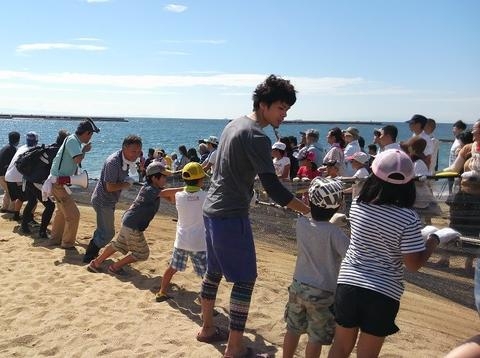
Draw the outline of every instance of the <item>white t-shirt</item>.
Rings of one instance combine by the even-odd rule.
[[[433,156],[434,149],[433,144],[433,143],[430,136],[423,131],[418,135],[426,141],[426,146],[423,153],[424,153],[425,156]]]
[[[401,150],[400,144],[396,142],[395,142],[385,145],[383,149],[381,147],[378,152],[378,153],[391,149]]]
[[[452,166],[457,156],[457,152],[458,150],[461,146],[461,141],[457,138],[456,138],[453,143],[450,149],[449,158],[449,166]]]
[[[291,164],[290,159],[287,157],[285,156],[279,159],[277,158],[273,158],[273,164],[275,168],[276,175],[278,176],[282,176],[283,174],[284,169],[286,166]]]
[[[433,194],[432,190],[428,182],[429,181],[415,181],[416,199],[414,205],[415,208],[425,208],[429,206],[429,204],[435,200]],[[414,172],[416,177],[422,176],[426,176],[430,175],[430,171],[424,161],[419,159],[414,162]]]
[[[440,143],[439,139],[432,137],[430,137],[430,140],[432,144],[432,149],[433,149],[430,166],[429,167],[430,174],[434,174],[436,170],[435,169],[436,165],[437,167],[437,162],[439,153]]]
[[[358,196],[363,186],[364,182],[363,180],[362,181],[353,183],[352,186],[352,198],[354,198]],[[364,167],[363,167],[359,169],[354,173],[353,177],[360,179],[365,179],[369,176],[369,174],[368,170]]]
[[[176,239],[174,245],[177,248],[193,252],[206,251],[206,243],[205,238],[206,236],[202,209],[207,193],[202,190],[192,193],[190,193],[184,190],[175,194],[177,213],[178,211],[178,218],[176,232]]]
[[[358,140],[353,140],[353,141],[346,145],[345,149],[344,150],[344,157],[346,158],[353,155],[354,153],[362,151],[361,150]],[[354,172],[354,170],[351,165],[350,161],[346,161],[345,164],[345,176],[353,176]]]
[[[24,153],[33,147],[29,147],[25,144],[21,146],[20,146],[15,153],[6,171],[5,176],[5,181],[9,182],[20,183],[23,181],[23,176],[17,169],[15,165],[15,163],[20,155]]]

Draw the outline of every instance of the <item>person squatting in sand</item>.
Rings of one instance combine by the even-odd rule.
[[[333,304],[337,278],[342,258],[345,256],[349,243],[349,239],[339,227],[329,221],[341,205],[343,196],[343,183],[337,180],[318,177],[313,179],[308,190],[308,197],[312,219],[302,216],[298,218],[296,226],[297,258],[292,283],[288,289],[289,297],[284,316],[287,328],[283,343],[283,358],[293,358],[301,335],[307,332],[308,342],[305,348],[305,357],[310,358],[320,357],[322,346],[331,344],[334,335],[335,321],[331,308]]]
[[[296,91],[289,81],[270,75],[264,82],[258,85],[253,94],[253,113],[231,121],[225,128],[220,138],[215,167],[203,209],[206,230],[207,254],[207,272],[203,280],[201,290],[202,326],[195,339],[201,342],[211,343],[229,339],[224,354],[228,357],[242,356],[253,350],[244,346],[243,339],[252,293],[257,275],[256,254],[249,216],[249,208],[253,193],[253,184],[257,174],[268,195],[276,202],[281,205],[302,213],[308,213],[311,209],[298,199],[283,186],[276,175],[271,156],[271,141],[262,128],[270,125],[276,129],[282,123],[289,109],[296,102]],[[214,325],[213,318],[214,307],[219,284],[223,276],[233,284],[230,300],[230,314],[229,333]]]
[[[123,141],[121,149],[111,154],[106,160],[103,165],[100,178],[97,182],[91,197],[91,202],[96,214],[96,222],[97,226],[90,241],[83,258],[83,262],[88,263],[98,255],[99,250],[107,245],[115,235],[114,215],[115,211],[115,207],[120,198],[121,191],[129,188],[135,180],[128,175],[136,166],[135,162],[140,155],[142,150],[142,139],[136,135],[128,135]]]
[[[141,187],[136,198],[123,216],[121,229],[116,239],[106,246],[99,256],[91,261],[87,267],[90,272],[100,272],[102,263],[108,258],[119,250],[125,256],[121,259],[109,265],[107,269],[109,273],[120,275],[126,275],[126,271],[122,270],[124,266],[134,262],[146,260],[149,256],[150,251],[144,235],[144,232],[148,227],[158,210],[160,205],[160,198],[164,198],[168,201],[173,203],[173,198],[171,193],[163,193],[163,189],[166,185],[167,177],[173,173],[168,170],[159,162],[154,161],[146,168],[146,183]]]
[[[414,166],[409,156],[403,151],[393,149],[384,151],[376,156],[372,164],[372,173],[367,179],[357,199],[353,200],[350,212],[351,234],[350,244],[341,265],[337,283],[334,306],[336,325],[334,340],[328,355],[329,358],[348,357],[357,343],[357,355],[363,357],[375,357],[379,355],[386,336],[392,335],[399,330],[395,322],[404,288],[403,282],[404,264],[409,271],[416,271],[424,265],[436,247],[458,237],[459,233],[449,228],[439,230],[429,225],[422,230],[420,220],[413,208],[415,200]]]
[[[160,291],[156,295],[156,302],[162,302],[170,298],[168,294],[168,287],[174,274],[178,271],[185,271],[188,258],[190,257],[196,274],[202,278],[204,277],[206,270],[206,255],[205,226],[203,220],[203,213],[202,209],[206,196],[206,192],[202,190],[204,180],[206,174],[200,163],[192,162],[186,164],[182,170],[182,177],[186,185],[179,191],[177,188],[165,189],[165,191],[175,191],[175,203],[178,215],[176,230],[176,237],[173,252],[169,265],[162,276]]]

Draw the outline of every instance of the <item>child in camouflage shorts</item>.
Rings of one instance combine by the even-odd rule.
[[[305,351],[305,357],[319,357],[323,344],[331,344],[334,335],[335,323],[331,308],[334,302],[334,294],[340,265],[349,245],[349,239],[340,228],[328,222],[338,209],[342,201],[343,183],[334,179],[317,177],[313,179],[308,191],[308,197],[310,205],[312,218],[298,217],[296,228],[296,235],[298,254],[292,283],[289,288],[289,298],[285,311],[285,318],[287,329],[283,344],[283,357],[294,357],[301,334],[307,333],[308,341]]]

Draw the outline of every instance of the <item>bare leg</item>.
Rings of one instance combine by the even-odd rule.
[[[138,261],[130,254],[124,257],[120,260],[112,264],[111,267],[114,271],[117,271],[126,265]]]
[[[246,350],[246,349],[243,344],[243,331],[230,330],[226,349],[224,355],[226,357],[233,357],[244,354]]]
[[[165,270],[165,271],[162,277],[161,286],[159,293],[163,294],[167,294],[168,288],[169,285],[173,276],[173,275],[178,271],[170,266]]]
[[[213,322],[213,311],[215,303],[215,300],[205,299],[207,298],[201,298],[201,305],[202,317],[203,321],[201,329],[198,335],[200,337],[209,337],[215,333],[216,328]]]
[[[357,358],[371,358],[378,357],[384,341],[386,337],[380,337],[365,333],[361,331],[357,345]]]
[[[111,246],[113,245],[108,245],[97,258],[93,260],[94,264],[95,267],[99,267],[102,263],[114,253],[117,251]]]
[[[337,324],[336,326],[334,340],[329,352],[328,357],[331,358],[338,358],[349,357],[355,345],[358,333],[358,328],[345,328]]]
[[[287,329],[287,331],[284,338],[283,345],[283,358],[293,358],[299,341],[300,335],[294,333]]]
[[[305,358],[319,358],[321,353],[322,347],[322,345],[318,343],[310,342],[308,342],[306,346],[305,353]]]

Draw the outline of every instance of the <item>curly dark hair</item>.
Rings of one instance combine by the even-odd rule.
[[[253,109],[254,111],[258,110],[261,102],[265,103],[269,106],[276,101],[280,101],[285,103],[291,106],[296,102],[296,91],[293,85],[287,80],[283,79],[271,74],[266,80],[257,86],[254,92],[252,97],[253,101]]]

